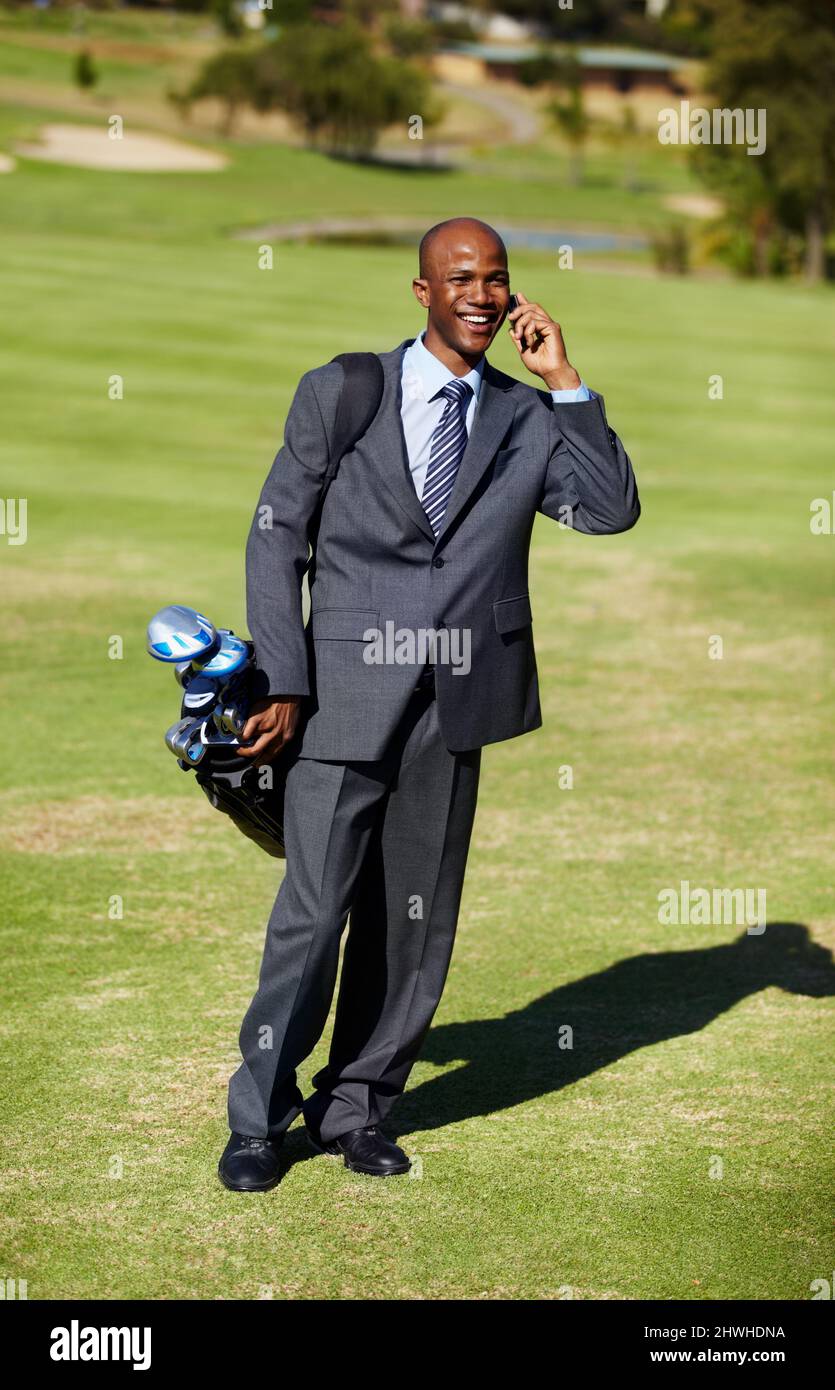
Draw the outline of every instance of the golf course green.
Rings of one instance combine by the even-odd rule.
[[[811,531],[811,506],[833,494],[834,292],[795,283],[653,275],[644,260],[607,270],[579,254],[571,271],[545,253],[513,253],[512,285],[560,319],[572,362],[598,392],[635,465],[644,514],[628,534],[590,539],[537,518],[529,574],[545,727],[484,752],[480,798],[451,974],[423,1054],[387,1128],[414,1160],[412,1176],[381,1183],[310,1152],[298,1125],[289,1132],[282,1185],[262,1197],[226,1192],[214,1173],[226,1136],[226,1081],[237,1064],[237,1030],[256,983],[265,925],[282,870],[217,816],[162,743],[179,710],[174,677],[144,652],[147,619],[167,602],[195,605],[220,625],[246,631],[243,556],[248,525],[300,374],[345,350],[388,350],[424,326],[411,290],[413,247],[280,242],[269,270],[239,229],[306,218],[411,214],[426,225],[461,212],[497,221],[639,230],[662,217],[661,193],[688,186],[686,174],[650,151],[655,193],[625,192],[605,152],[581,189],[541,177],[406,171],[354,166],[299,147],[200,139],[230,160],[216,173],[96,171],[24,157],[0,181],[1,371],[6,382],[0,496],[27,500],[25,544],[0,534],[4,629],[2,681],[9,752],[0,769],[0,898],[3,904],[2,1269],[35,1299],[805,1299],[834,1266],[829,1211],[834,957],[831,638],[835,536]],[[56,57],[38,52],[0,116],[0,148],[11,154],[48,122],[94,119],[49,89]],[[766,891],[766,931],[737,922],[662,924],[658,895],[682,885]],[[498,368],[525,375],[505,334],[488,355]],[[303,1090],[326,1058],[328,1033],[299,1074]]]

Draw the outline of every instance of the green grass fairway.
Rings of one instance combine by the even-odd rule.
[[[835,538],[810,534],[810,502],[832,494],[833,293],[791,286],[558,272],[549,257],[513,256],[514,286],[556,312],[582,376],[599,391],[635,462],[645,514],[630,534],[593,540],[537,519],[530,579],[545,722],[537,733],[484,751],[481,794],[452,970],[427,1046],[389,1128],[416,1160],[414,1177],[379,1183],[308,1152],[298,1126],[289,1133],[284,1182],[266,1197],[228,1193],[214,1175],[226,1134],[225,1095],[281,869],[221,822],[162,745],[178,706],[174,678],[143,651],[146,620],[164,602],[185,601],[244,631],[243,545],[299,373],[345,349],[387,349],[423,326],[411,294],[412,256],[394,248],[279,246],[273,271],[258,270],[256,245],[228,238],[229,227],[308,212],[414,208],[434,217],[510,206],[510,184],[348,169],[302,151],[245,150],[222,176],[121,176],[26,163],[3,181],[0,368],[7,382],[1,496],[28,498],[28,543],[0,546],[5,619],[2,689],[11,750],[0,771],[5,1040],[0,1273],[28,1281],[29,1298],[802,1299],[834,1268],[828,1212],[835,925],[830,848],[832,568]],[[766,889],[769,929],[658,923],[658,893],[685,880],[695,887]],[[326,1057],[328,1034],[300,1071],[303,1088]],[[490,360],[516,372],[515,351],[503,339]],[[286,193],[259,173],[297,168]],[[112,376],[124,378],[124,400],[107,399]],[[708,379],[723,377],[724,399],[709,399]],[[540,187],[539,215],[559,215]]]

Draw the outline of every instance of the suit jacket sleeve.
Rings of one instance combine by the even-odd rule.
[[[640,515],[640,505],[632,465],[619,438],[608,426],[603,398],[598,396],[586,402],[551,403],[551,444],[548,467],[539,510],[548,516],[586,534],[606,534],[624,531],[633,527]]]
[[[306,695],[310,693],[307,650],[301,601],[302,583],[309,552],[309,532],[325,479],[329,458],[327,433],[309,371],[301,377],[286,422],[283,444],[274,461],[261,492],[248,536],[246,555],[247,620],[255,648],[259,693]]]

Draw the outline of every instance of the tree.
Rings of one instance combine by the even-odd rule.
[[[435,47],[435,33],[431,25],[419,22],[405,20],[399,16],[393,16],[387,20],[384,29],[386,40],[393,53],[398,57],[405,59],[427,59],[433,54]]]
[[[214,15],[222,31],[228,38],[239,38],[243,32],[243,20],[236,0],[211,0],[210,9]]]
[[[566,139],[571,150],[569,176],[570,183],[579,185],[583,178],[583,153],[590,126],[590,121],[583,99],[580,64],[574,56],[559,61],[552,81],[553,85],[566,90],[567,96],[563,101],[556,97],[547,104],[545,109]]]
[[[247,106],[262,114],[279,109],[300,125],[311,145],[321,143],[338,154],[369,154],[384,127],[420,114],[425,126],[436,122],[439,107],[426,72],[399,59],[377,56],[366,33],[351,20],[337,26],[295,24],[286,28],[278,39],[258,46],[232,47],[207,60],[187,92],[169,97],[182,111],[201,98],[219,98],[225,109],[223,133],[229,135],[240,107]]]
[[[560,71],[560,60],[549,48],[542,48],[531,57],[520,63],[518,67],[518,79],[521,85],[532,88],[553,82],[557,79]]]
[[[332,151],[356,155],[371,152],[383,128],[418,113],[431,124],[436,112],[428,75],[400,59],[376,56],[366,33],[350,20],[336,28],[299,25],[285,31],[279,39],[265,46],[255,57],[252,102],[258,111],[283,110],[301,126],[310,144],[325,143]]]
[[[773,226],[802,232],[805,242],[805,270],[809,281],[821,280],[825,272],[825,244],[835,213],[835,10],[830,0],[795,0],[788,6],[781,0],[711,0],[715,13],[713,54],[707,69],[708,86],[722,108],[767,111],[766,150],[759,156],[748,155],[744,145],[699,146],[695,166],[730,199],[732,215],[744,218],[760,248],[755,259],[761,267],[767,259],[767,241]]]
[[[208,59],[187,91],[181,96],[172,95],[172,99],[184,111],[194,102],[206,98],[216,98],[223,104],[224,116],[221,125],[221,133],[227,137],[231,136],[238,111],[241,107],[251,103],[255,80],[255,56],[251,51],[234,48],[225,50]]]
[[[344,18],[350,21],[354,21],[363,28],[370,29],[381,16],[397,12],[399,8],[398,0],[341,0],[340,8]]]
[[[77,54],[74,66],[74,76],[76,84],[81,90],[90,90],[98,80],[98,72],[92,60],[92,56],[88,50],[84,49]]]
[[[779,227],[778,211],[779,195],[769,169],[763,164],[762,157],[740,156],[740,147],[725,145],[696,146],[691,157],[692,167],[713,190],[720,194],[728,209],[726,220],[733,230],[734,266],[740,273],[764,276],[770,272],[772,240]]]
[[[581,65],[573,52],[563,56],[543,47],[532,57],[519,65],[518,74],[520,83],[531,88],[547,86],[557,92],[563,90],[567,94],[564,101],[555,96],[546,104],[545,111],[567,140],[571,150],[569,181],[575,184],[581,183],[583,176],[583,150],[591,124],[583,101]]]
[[[610,39],[617,36],[624,18],[630,11],[632,0],[583,0],[582,4],[575,0],[488,0],[485,8],[509,15],[524,22],[534,22],[543,27],[555,38]]]
[[[273,0],[272,19],[282,27],[286,25],[310,22],[312,0]]]
[[[621,184],[623,188],[634,193],[639,186],[636,158],[636,149],[639,138],[639,128],[634,106],[624,105],[618,122],[609,127],[605,135],[611,145],[622,154]]]

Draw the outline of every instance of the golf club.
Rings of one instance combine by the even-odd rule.
[[[150,655],[163,662],[181,664],[198,660],[205,665],[221,649],[222,643],[221,636],[209,619],[192,608],[182,605],[170,605],[155,614],[148,625],[147,640],[147,649]]]
[[[181,760],[190,766],[197,766],[206,754],[207,743],[203,738],[205,719],[195,719],[188,716],[177,721],[165,734],[165,743],[178,760]]]

